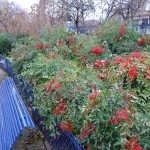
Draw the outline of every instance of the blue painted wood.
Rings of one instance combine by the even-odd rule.
[[[25,128],[30,128],[35,129],[35,128],[34,124],[26,107],[22,100],[22,99],[12,78],[9,77],[5,79],[0,87],[0,150],[8,150],[12,149],[13,145],[15,144],[21,133]]]

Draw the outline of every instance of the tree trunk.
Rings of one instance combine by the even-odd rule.
[[[77,14],[75,23],[76,27],[77,35],[79,32],[79,11],[77,9]]]

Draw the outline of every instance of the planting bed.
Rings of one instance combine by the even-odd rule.
[[[99,29],[95,35],[76,35],[72,33],[67,33],[62,30],[52,30],[42,33],[37,37],[30,37],[25,46],[20,43],[16,43],[16,48],[11,52],[10,57],[14,63],[15,70],[22,76],[28,80],[33,89],[34,97],[35,98],[34,107],[38,109],[40,114],[44,118],[43,121],[47,129],[50,130],[50,136],[54,137],[60,133],[59,128],[63,131],[67,131],[73,134],[79,143],[83,145],[85,149],[102,150],[132,150],[146,150],[150,149],[150,115],[150,64],[149,41],[149,37],[145,35],[141,35],[127,28],[127,25],[120,25],[110,22]]]

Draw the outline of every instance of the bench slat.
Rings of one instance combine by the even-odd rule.
[[[12,100],[10,95],[7,90],[9,89],[7,87],[6,91],[4,87],[3,90],[3,91],[5,90],[7,98],[9,99],[8,102],[7,106],[8,105],[10,110],[11,111],[7,113],[12,115],[10,117],[11,120],[9,121],[12,125],[10,126],[11,130],[11,133],[10,133],[12,136],[12,140],[11,140],[14,144],[14,142],[16,139],[18,135],[21,131],[23,129],[21,123],[19,115],[17,112],[17,108],[15,107],[15,103],[13,103],[13,100]],[[11,145],[13,143],[10,143],[10,144]]]

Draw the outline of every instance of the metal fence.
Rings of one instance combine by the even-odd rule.
[[[0,56],[0,67],[4,69],[9,75],[9,76],[13,78],[16,84],[21,95],[24,99],[26,104],[31,108],[33,119],[35,123],[38,127],[40,131],[44,134],[44,136],[48,142],[52,150],[84,150],[84,148],[80,145],[75,137],[70,133],[66,131],[67,132],[62,132],[59,128],[57,125],[55,129],[60,131],[60,135],[58,135],[54,138],[50,136],[50,130],[46,129],[46,127],[43,122],[44,118],[39,114],[39,110],[37,109],[32,109],[33,105],[34,98],[33,95],[32,89],[30,85],[23,79],[18,79],[17,75],[14,71],[12,63],[7,59],[1,55]]]

